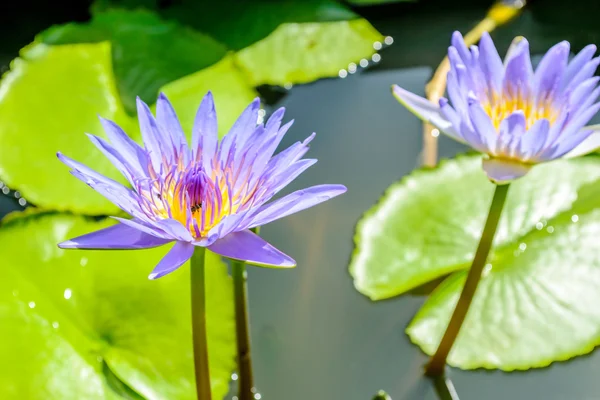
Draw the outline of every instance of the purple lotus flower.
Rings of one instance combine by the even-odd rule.
[[[202,246],[223,256],[265,266],[284,267],[295,267],[295,261],[272,246],[249,230],[313,206],[345,192],[346,188],[341,185],[320,185],[297,191],[270,203],[264,204],[318,160],[302,159],[314,134],[301,143],[296,143],[273,157],[274,152],[293,121],[281,126],[284,108],[277,110],[265,125],[257,125],[260,99],[255,99],[245,110],[222,141],[218,142],[216,114],[212,95],[210,91],[204,98],[195,117],[190,148],[172,106],[162,93],[157,100],[156,120],[147,105],[137,99],[139,122],[145,147],[141,147],[127,136],[115,123],[101,118],[101,122],[111,143],[92,135],[88,135],[96,147],[116,166],[129,182],[132,188],[128,188],[59,153],[58,158],[71,168],[71,173],[97,191],[130,215],[132,219],[116,218],[119,224],[58,244],[62,248],[97,249],[138,249],[156,247],[173,241],[177,242],[150,274],[151,280],[176,270],[191,257],[195,246]]]
[[[479,46],[466,47],[460,33],[455,32],[448,53],[451,68],[448,74],[447,92],[452,104],[442,97],[438,106],[397,86],[393,86],[393,93],[400,102],[420,118],[430,123],[452,138],[468,145],[489,156],[483,163],[483,168],[492,181],[503,183],[525,175],[533,165],[565,157],[569,158],[586,154],[600,147],[600,126],[584,127],[600,108],[600,104],[595,102],[600,93],[598,86],[599,78],[593,76],[600,58],[592,58],[597,48],[593,45],[587,46],[569,62],[570,43],[563,41],[552,47],[541,60],[534,73],[530,58],[528,41],[523,38],[515,38],[503,63],[488,33],[482,36]]]

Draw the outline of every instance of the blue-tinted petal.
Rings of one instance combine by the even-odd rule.
[[[163,230],[158,227],[153,225],[149,222],[137,219],[128,219],[114,216],[110,217],[118,221],[122,224],[145,233],[146,234],[163,239],[171,241],[174,240],[178,240],[174,236],[167,233]]]
[[[500,93],[501,91],[504,74],[504,67],[501,59],[490,36],[487,32],[484,32],[480,40],[479,47],[480,52],[479,63],[481,69],[488,83],[489,88],[496,93]]]
[[[465,43],[462,35],[458,30],[452,33],[451,42],[452,48],[456,49],[457,54],[464,65],[470,65],[472,60],[471,54]]]
[[[580,72],[585,65],[589,63],[593,56],[596,51],[596,45],[590,44],[582,49],[569,63],[565,72],[563,78],[561,82],[561,88],[563,88],[570,84],[573,77]]]
[[[541,119],[536,121],[522,137],[519,149],[519,158],[523,160],[528,160],[541,161],[545,160],[543,155],[547,145],[550,128],[550,122],[546,119]]]
[[[188,261],[192,256],[195,249],[195,246],[190,243],[184,242],[176,242],[175,244],[154,269],[149,276],[149,279],[156,279],[174,271]]]
[[[173,151],[176,155],[184,157],[184,162],[187,163],[188,155],[188,150],[187,141],[184,133],[174,109],[164,93],[160,93],[156,105],[156,121],[161,131],[167,135],[170,140]]]
[[[255,211],[243,225],[246,228],[250,228],[260,226],[303,210],[309,208],[346,192],[346,187],[342,185],[319,185],[296,191],[271,203],[262,206]]]
[[[528,98],[532,93],[531,84],[533,75],[533,71],[529,51],[529,45],[527,40],[523,38],[515,39],[514,44],[505,61],[505,72],[503,84],[503,95],[509,99]]]
[[[526,132],[526,120],[523,111],[519,110],[514,112],[500,122],[498,137],[498,146],[497,153],[505,155],[509,157],[516,157],[522,135]]]
[[[135,170],[139,177],[147,176],[148,172],[148,164],[149,160],[145,150],[129,137],[118,125],[111,121],[100,117],[100,121],[111,144]]]
[[[123,175],[133,185],[135,180],[139,176],[135,167],[128,162],[120,153],[105,141],[103,139],[91,134],[87,134],[91,141],[109,160]]]
[[[242,149],[247,139],[254,131],[257,125],[258,117],[258,113],[260,109],[260,99],[256,98],[242,113],[233,125],[229,132],[225,136],[222,141],[219,148],[219,159],[224,164],[229,157],[230,151],[232,146],[236,146],[237,149]]]
[[[290,268],[296,266],[296,262],[290,257],[286,255],[255,234],[250,231],[246,230],[232,233],[223,238],[218,240],[207,248],[211,251],[225,257],[246,262],[251,264],[268,267],[283,268]]]
[[[488,115],[477,101],[473,101],[469,107],[469,116],[475,132],[479,137],[481,143],[485,146],[486,152],[494,153],[496,151],[497,139],[497,131]]]
[[[600,125],[596,125],[583,128],[584,131],[590,131],[592,132],[585,140],[564,156],[566,158],[572,158],[581,156],[592,152],[600,148]]]
[[[162,160],[163,154],[173,155],[171,150],[167,146],[163,146],[161,135],[155,119],[147,105],[138,97],[137,100],[137,108],[139,124],[146,150],[148,153],[155,171],[159,171]],[[168,154],[164,152],[168,150]]]
[[[582,66],[582,68],[576,72],[574,76],[570,79],[568,83],[569,87],[575,87],[579,85],[586,80],[593,76],[595,72],[600,64],[600,57],[596,57]]]
[[[212,170],[212,161],[216,154],[218,142],[218,132],[217,117],[212,93],[209,91],[204,97],[199,107],[195,117],[192,134],[191,149],[192,155],[196,161],[202,160],[203,168],[209,172]]]
[[[64,249],[70,249],[74,248],[81,249],[111,249],[115,250],[130,249],[141,249],[157,247],[170,242],[170,240],[156,237],[124,224],[118,224],[113,226],[74,238],[61,243],[57,246]]]
[[[570,46],[567,41],[563,41],[550,48],[538,65],[534,74],[535,93],[538,104],[552,98],[559,88],[559,84],[567,67]]]
[[[492,158],[482,160],[482,166],[489,179],[496,184],[503,184],[508,183],[527,174],[531,167],[531,165],[519,163],[514,161]]]
[[[423,121],[430,123],[444,133],[448,134],[450,137],[455,138],[459,136],[451,125],[451,123],[444,118],[440,110],[439,106],[434,104],[428,100],[412,93],[396,85],[392,86],[393,93],[397,100],[407,108],[411,112]]]

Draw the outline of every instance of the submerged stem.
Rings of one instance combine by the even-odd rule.
[[[190,263],[191,275],[191,298],[192,320],[192,327],[194,358],[196,387],[198,400],[211,400],[211,396],[210,377],[208,359],[208,351],[206,329],[205,262],[205,249],[202,247],[196,247]]]
[[[232,274],[234,285],[235,307],[236,330],[238,359],[239,377],[238,396],[240,400],[249,400],[253,399],[254,393],[253,394],[254,387],[251,357],[248,309],[247,298],[247,279],[246,266],[244,262],[235,260],[231,260]]]
[[[485,226],[471,267],[469,271],[461,294],[446,330],[436,352],[432,357],[426,368],[426,375],[435,377],[443,374],[447,357],[454,343],[467,314],[474,295],[481,277],[482,271],[486,263],[491,247],[509,188],[508,184],[506,185],[497,185],[494,194]]]

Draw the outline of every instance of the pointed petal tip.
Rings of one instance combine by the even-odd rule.
[[[451,42],[454,44],[455,41],[464,41],[463,36],[460,31],[457,30],[453,32],[451,38]]]
[[[57,244],[58,248],[63,249],[71,249],[76,248],[76,243],[70,240],[66,240],[68,241],[61,242]]]

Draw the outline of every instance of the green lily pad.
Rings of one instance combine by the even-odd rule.
[[[156,101],[159,88],[168,83],[212,65],[225,56],[227,48],[210,37],[201,33],[173,22],[165,22],[157,15],[149,11],[141,10],[132,11],[116,9],[95,14],[91,22],[86,24],[70,23],[65,25],[55,26],[40,34],[39,40],[47,44],[63,44],[96,42],[110,40],[112,44],[112,60],[118,89],[126,110],[135,116],[137,95],[150,105]]]
[[[135,251],[97,251],[59,250],[56,245],[60,241],[110,225],[109,221],[96,222],[76,216],[60,214],[48,214],[13,219],[0,228],[0,251],[3,256],[2,268],[3,278],[0,283],[0,334],[5,338],[0,343],[0,398],[61,400],[74,399],[195,399],[189,296],[189,265],[157,281],[149,281],[147,275],[165,253],[168,246],[156,249]],[[210,254],[207,263],[207,317],[212,389],[214,398],[220,400],[226,393],[231,372],[235,367],[235,338],[231,283],[226,266],[216,255]]]
[[[64,210],[91,215],[104,215],[118,212],[117,208],[83,183],[68,174],[68,169],[56,159],[56,152],[60,151],[69,156],[114,179],[124,182],[123,178],[104,156],[91,144],[84,133],[88,132],[105,137],[97,115],[116,122],[139,143],[140,137],[137,121],[126,114],[120,102],[111,68],[110,42],[97,43],[53,46],[34,44],[23,50],[21,57],[13,61],[11,71],[6,74],[0,84],[0,121],[0,176],[7,185],[20,191],[29,202],[46,209]],[[214,65],[166,85],[163,89],[168,95],[182,118],[186,132],[190,138],[193,118],[203,96],[210,89],[214,93],[221,132],[226,132],[241,112],[258,94],[245,83],[229,56]]]
[[[363,19],[356,19],[348,21],[329,22],[319,23],[287,23],[280,26],[266,38],[236,53],[236,60],[238,64],[246,73],[251,83],[256,86],[263,84],[277,85],[281,86],[292,83],[305,83],[326,77],[337,77],[341,68],[347,68],[350,63],[357,63],[364,58],[370,58],[375,51],[373,46],[374,42],[382,41],[383,37],[369,22]]]
[[[544,228],[530,232],[519,241],[496,251],[481,281],[466,319],[448,359],[449,364],[467,369],[484,367],[511,370],[546,366],[555,361],[563,361],[589,352],[600,343],[600,310],[596,306],[600,300],[600,248],[597,243],[600,232],[600,210],[592,211],[579,215],[570,210],[548,221]],[[407,328],[408,336],[428,354],[433,354],[444,332],[462,289],[467,271],[461,271],[452,275],[434,292]],[[600,207],[600,200],[596,197],[593,208]]]
[[[19,190],[31,203],[48,208],[93,214],[107,214],[116,212],[117,208],[77,180],[69,176],[68,169],[57,160],[56,152],[60,151],[90,166],[99,172],[117,180],[122,180],[118,172],[90,142],[84,133],[104,134],[97,115],[116,121],[137,140],[140,136],[134,120],[127,116],[121,104],[114,82],[110,58],[110,44],[106,42],[93,44],[53,46],[34,44],[22,50],[21,57],[14,60],[0,83],[0,144],[0,176],[7,185]]]
[[[507,370],[545,366],[552,362],[588,352],[600,341],[600,312],[593,306],[600,298],[597,285],[600,280],[600,251],[596,243],[600,228],[600,214],[593,210],[600,205],[600,198],[584,186],[600,177],[600,158],[592,156],[568,161],[559,161],[537,166],[525,177],[513,182],[483,278],[464,326],[449,358],[449,364],[463,368],[499,368]],[[418,171],[388,189],[383,199],[360,221],[356,237],[357,249],[350,268],[357,290],[375,300],[395,296],[439,277],[451,274],[433,293],[407,329],[410,339],[430,355],[434,352],[446,327],[461,290],[483,227],[493,190],[481,170],[481,157],[464,156],[444,163],[436,169]],[[588,194],[571,209],[582,186]]]
[[[419,170],[389,188],[381,201],[368,212],[359,223],[355,239],[357,246],[350,268],[357,290],[375,300],[396,296],[446,274],[469,267],[483,228],[494,187],[487,179],[481,169],[481,158],[477,156],[462,156],[455,160],[445,161],[435,170]],[[549,219],[571,206],[580,187],[600,176],[600,159],[592,156],[569,161],[559,161],[534,167],[530,173],[512,184],[495,239],[494,246],[498,248],[516,243],[541,221]]]
[[[161,89],[171,101],[181,122],[182,127],[190,139],[194,119],[199,105],[203,97],[210,89],[213,93],[219,126],[219,134],[221,138],[228,131],[241,113],[259,94],[245,82],[244,77],[236,67],[232,56],[227,56],[217,64],[168,84]]]
[[[287,23],[343,21],[358,18],[356,14],[346,7],[338,2],[330,0],[288,0],[284,1],[260,0],[248,1],[226,0],[207,2],[201,2],[193,0],[184,0],[162,11],[165,17],[174,19],[209,35],[223,43],[233,50],[240,50],[266,37],[277,28],[280,24]]]

